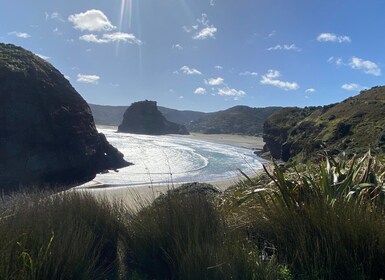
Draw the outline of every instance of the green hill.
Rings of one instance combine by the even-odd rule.
[[[362,154],[370,148],[372,152],[377,154],[385,152],[385,87],[382,86],[363,91],[358,95],[347,99],[342,102],[322,107],[290,108],[285,108],[275,113],[265,122],[264,127],[263,137],[266,144],[266,148],[274,158],[280,158],[286,161],[293,158],[296,160],[304,161],[317,157],[317,152],[327,149],[331,154],[338,154],[344,151],[347,155]]]
[[[236,106],[225,110],[207,114],[200,120],[191,123],[186,127],[192,132],[198,132],[208,134],[231,134],[254,135],[261,135],[263,130],[263,124],[270,115],[280,109],[280,107],[254,108],[246,106]]]

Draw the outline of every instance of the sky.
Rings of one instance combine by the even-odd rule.
[[[147,99],[157,101],[158,105],[181,110],[192,110],[208,112],[222,110],[237,105],[246,105],[252,107],[283,106],[306,106],[325,105],[341,101],[365,89],[384,84],[385,46],[385,1],[380,0],[200,0],[25,0],[0,0],[0,42],[18,45],[33,52],[49,62],[64,75],[88,103],[106,105],[129,105],[134,102]]]

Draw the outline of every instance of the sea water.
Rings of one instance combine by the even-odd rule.
[[[133,163],[133,165],[120,169],[116,172],[112,171],[102,174],[98,174],[94,180],[85,185],[92,186],[125,187],[129,186],[163,184],[171,184],[189,182],[211,182],[235,179],[234,181],[241,178],[239,170],[249,175],[257,173],[262,167],[262,160],[253,154],[253,150],[223,144],[219,144],[200,140],[193,139],[188,136],[177,135],[155,136],[121,133],[116,132],[116,129],[99,128],[98,130],[106,135],[109,142],[121,152],[123,153],[126,161]]]

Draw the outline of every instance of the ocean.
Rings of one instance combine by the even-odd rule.
[[[111,171],[108,173],[98,174],[94,180],[84,185],[87,186],[99,186],[117,187],[115,188],[143,185],[175,184],[189,182],[211,182],[229,180],[234,179],[235,181],[241,178],[239,170],[249,175],[256,174],[262,167],[263,160],[254,155],[252,150],[228,145],[209,142],[193,139],[189,137],[181,135],[154,136],[123,133],[118,133],[114,128],[98,128],[99,132],[104,133],[111,144],[124,154],[126,160],[135,164],[119,170],[117,172]]]

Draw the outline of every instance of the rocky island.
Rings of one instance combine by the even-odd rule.
[[[104,135],[99,133],[96,129],[90,108],[85,101],[62,74],[49,63],[30,52],[10,44],[0,44],[0,123],[1,127],[0,136],[0,191],[6,192],[24,186],[32,186],[36,187],[51,185],[61,186],[88,181],[94,178],[97,173],[111,169],[117,169],[128,165],[119,151],[108,143]]]
[[[118,131],[121,132],[139,134],[155,135],[176,134],[180,134],[184,135],[189,134],[185,126],[180,124],[174,123],[167,120],[157,108],[157,102],[145,100],[145,101],[136,102],[132,104],[127,109],[124,114],[122,124],[118,126]]]

